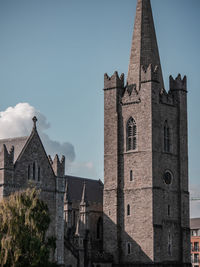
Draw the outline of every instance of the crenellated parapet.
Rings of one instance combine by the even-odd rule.
[[[141,83],[150,82],[148,81],[153,81],[159,83],[160,79],[159,78],[159,67],[157,65],[155,66],[151,64],[149,65],[147,66],[149,67],[142,66],[141,69]]]
[[[107,90],[117,88],[123,88],[124,86],[124,74],[122,73],[119,78],[119,76],[117,71],[115,71],[113,75],[110,77],[106,72],[104,75],[104,90]]]
[[[175,105],[174,96],[171,90],[168,92],[167,93],[165,89],[161,89],[160,94],[160,101],[162,104],[171,105]]]
[[[187,91],[187,78],[186,76],[182,77],[184,78],[182,79],[180,74],[178,74],[178,76],[174,79],[171,75],[169,78],[170,85],[170,89],[171,91],[180,90],[188,92]]]
[[[0,150],[0,168],[8,169],[12,169],[14,166],[14,147],[13,145],[9,151],[8,152],[6,145],[4,144]]]
[[[64,177],[65,171],[65,158],[66,157],[62,156],[61,161],[59,158],[57,154],[56,155],[53,161],[52,160],[50,156],[49,158],[50,162],[52,165],[52,167],[56,176],[59,177]]]
[[[137,104],[141,102],[140,96],[140,92],[136,90],[136,84],[132,84],[130,85],[126,84],[128,85],[125,87],[124,93],[121,99],[121,104],[124,105]]]

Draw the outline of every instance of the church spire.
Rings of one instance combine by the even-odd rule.
[[[158,48],[155,30],[152,12],[150,0],[138,0],[135,20],[133,37],[132,42],[130,59],[127,82],[129,85],[136,84],[136,89],[138,90],[140,89],[141,75],[141,70],[142,66],[146,69],[150,64],[154,67],[158,66],[158,80],[160,83],[161,87],[164,87],[162,73]]]

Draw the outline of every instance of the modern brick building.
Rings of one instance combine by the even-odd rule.
[[[190,219],[191,238],[191,258],[192,266],[195,267],[199,267],[200,265],[200,218],[192,218],[194,219]]]
[[[41,198],[48,203],[51,214],[51,224],[48,232],[57,237],[56,261],[63,266],[80,267],[140,266],[171,267],[191,267],[190,260],[189,196],[188,189],[187,106],[187,93],[186,76],[182,79],[179,74],[175,79],[170,76],[170,88],[168,93],[164,87],[162,72],[151,7],[150,0],[138,0],[127,81],[125,83],[124,74],[120,75],[116,72],[110,77],[105,73],[104,80],[104,185],[99,181],[64,175],[64,156],[60,161],[57,154],[53,160],[47,156],[37,131],[36,124],[36,118],[33,119],[33,128],[30,136],[4,140],[0,140],[0,198],[4,197],[15,191],[27,187],[30,183],[41,189]]]

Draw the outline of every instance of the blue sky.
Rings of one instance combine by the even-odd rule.
[[[110,75],[116,70],[127,73],[135,12],[136,0],[26,0],[0,0],[0,90],[1,94],[0,103],[0,112],[21,102],[27,102],[45,115],[51,127],[45,131],[54,140],[71,143],[74,147],[76,155],[75,162],[82,167],[71,170],[73,174],[103,179],[103,76],[106,71]],[[189,143],[190,180],[193,185],[199,184],[200,174],[199,154],[200,148],[199,142],[200,130],[199,106],[200,90],[199,82],[200,70],[199,64],[200,60],[199,46],[200,40],[199,30],[200,26],[200,0],[152,0],[152,5],[166,89],[168,86],[168,78],[171,73],[174,77],[179,73],[188,76]]]

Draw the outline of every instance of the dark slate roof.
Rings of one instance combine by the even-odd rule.
[[[27,141],[29,137],[18,137],[16,138],[4,139],[0,139],[0,150],[1,150],[3,145],[5,144],[8,151],[8,153],[11,149],[13,145],[14,147],[14,162],[16,161],[21,152]]]
[[[193,218],[191,219],[190,220],[190,229],[200,229],[200,218]]]
[[[95,202],[104,204],[103,203],[103,183],[99,180],[88,179],[79,177],[71,176],[66,175],[65,177],[68,184],[68,188],[69,198],[72,202],[75,201],[81,201],[82,196],[82,192],[84,183],[85,181],[87,193],[87,201],[90,202]]]

